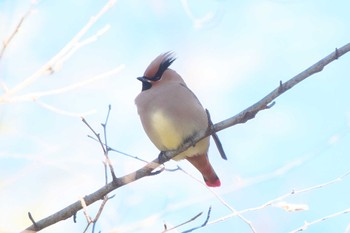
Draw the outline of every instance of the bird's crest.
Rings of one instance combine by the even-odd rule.
[[[151,62],[151,63],[147,68],[144,74],[144,77],[150,80],[155,81],[159,80],[163,74],[166,69],[175,61],[174,53],[172,52],[167,52],[162,54],[161,54]]]

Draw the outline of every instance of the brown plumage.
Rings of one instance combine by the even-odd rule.
[[[168,52],[160,55],[147,67],[143,77],[138,78],[142,83],[142,90],[135,100],[138,112],[144,129],[146,133],[155,146],[161,151],[176,150],[184,141],[189,140],[198,132],[208,127],[208,121],[206,113],[204,109],[197,98],[187,86],[182,78],[173,70],[168,68],[174,60],[173,54]],[[186,159],[200,171],[207,185],[213,187],[220,186],[220,181],[210,163],[207,155],[209,144],[209,136],[198,142],[195,146],[189,148],[172,159],[177,160]]]

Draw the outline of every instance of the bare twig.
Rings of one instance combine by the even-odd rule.
[[[114,197],[115,196],[110,197],[106,196],[105,195],[101,204],[97,214],[95,218],[94,217],[94,222],[98,222],[97,221],[101,215],[104,207],[108,200]]]
[[[28,211],[28,216],[32,223],[33,223],[34,227],[37,227],[36,223],[33,217],[32,218],[32,214],[29,212]]]
[[[83,208],[84,214],[86,218],[88,223],[83,232],[85,233],[88,229],[91,224],[93,224],[93,228],[92,232],[94,232],[94,229],[96,224],[98,220],[101,215],[105,205],[109,199],[110,199],[114,197],[113,195],[111,198],[109,198],[107,195],[103,197],[103,200],[96,215],[94,219],[90,219],[92,218],[87,214],[86,205],[86,204],[83,198],[82,201],[82,206],[84,202],[84,204]]]
[[[198,179],[186,171],[184,170],[179,166],[178,165],[179,170],[180,170],[187,175],[199,183],[216,197],[223,205],[229,209],[232,213],[230,216],[237,216],[248,225],[252,232],[255,233],[257,232],[254,227],[251,221],[247,219],[237,210],[231,206],[215,192],[215,191],[204,184],[203,181]],[[208,223],[211,224],[213,223]]]
[[[104,145],[106,146],[106,150],[108,153],[109,149],[107,141],[107,125],[111,109],[111,105],[109,105],[108,108],[107,117],[106,115],[105,123],[101,124],[103,126],[104,132],[104,138],[105,140]]]
[[[58,107],[53,106],[38,100],[34,101],[40,106],[44,108],[53,112],[67,116],[76,117],[84,117],[95,113],[97,111],[94,109],[92,109],[86,112],[72,112],[57,108]]]
[[[117,179],[116,178],[114,171],[114,169],[108,155],[109,149],[107,142],[107,125],[111,109],[111,105],[109,105],[109,106],[105,122],[104,124],[100,124],[103,126],[104,134],[105,143],[103,144],[100,140],[100,142],[102,146],[105,145],[104,153],[105,157],[106,163],[109,167],[113,180]],[[106,177],[106,184],[108,183],[107,176]]]
[[[88,126],[88,127],[93,133],[97,139],[100,144],[105,156],[106,164],[109,166],[112,178],[114,179],[112,180],[116,180],[118,178],[115,175],[113,166],[112,165],[108,155],[108,145],[106,145],[103,143],[99,133],[96,132],[89,124],[85,119],[86,118],[82,118],[83,123]],[[105,128],[104,126],[104,130],[106,130]],[[106,183],[107,185],[107,181],[106,179]],[[105,120],[108,120],[108,116],[107,119]],[[107,123],[106,121],[105,125]],[[110,112],[110,107],[109,110]],[[109,113],[108,114],[109,116]]]
[[[104,132],[104,144],[102,141],[99,134],[92,128],[84,118],[82,118],[83,123],[92,131],[96,138],[93,138],[97,141],[98,141],[101,146],[104,153],[105,159],[104,163],[105,171],[105,183],[108,184],[107,167],[108,164],[113,180],[117,179],[114,172],[114,169],[111,163],[109,158],[108,153],[110,150],[107,143],[107,126],[111,109],[111,105],[109,105],[108,110],[106,117],[105,122],[101,124],[103,126]],[[100,216],[107,201],[110,199],[107,194],[103,197],[103,201],[100,206],[99,210],[96,216],[92,221],[91,217],[87,214],[86,207],[86,203],[84,199],[82,197],[81,201],[84,213],[85,216],[88,221],[88,223],[84,231],[84,233],[86,232],[91,224],[92,223],[93,224],[93,228],[92,232],[94,232],[95,226]]]
[[[297,190],[293,190],[290,192],[267,202],[262,205],[257,207],[251,208],[241,211],[239,212],[242,213],[259,210],[265,208],[285,199],[293,195],[296,195],[302,193],[313,191],[313,190],[323,188],[330,185],[341,181],[346,177],[350,175],[350,171],[348,171],[348,172],[330,181],[320,184],[310,187],[303,189]]]
[[[216,124],[211,129],[199,131],[192,141],[184,143],[181,147],[174,151],[165,152],[167,156],[158,157],[148,164],[136,171],[115,180],[107,184],[96,191],[88,195],[84,198],[87,205],[89,205],[99,200],[109,193],[116,189],[143,177],[147,176],[156,168],[190,147],[195,142],[197,142],[215,132],[225,129],[234,125],[244,123],[251,119],[253,119],[258,112],[268,108],[269,104],[280,95],[288,90],[300,82],[314,74],[321,71],[328,64],[350,51],[350,43],[338,49],[327,56],[307,69],[286,82],[282,84],[258,102],[232,117]],[[33,225],[29,226],[26,230],[36,230],[38,231],[51,225],[59,221],[69,218],[76,212],[82,209],[80,202],[78,201],[43,219],[36,222],[37,228]]]
[[[0,104],[2,103],[19,102],[36,100],[40,98],[45,96],[56,95],[75,90],[76,89],[90,84],[94,82],[99,81],[106,78],[111,77],[116,74],[120,72],[126,66],[122,65],[121,65],[116,68],[99,74],[85,80],[72,84],[68,85],[64,87],[46,91],[29,93],[29,94],[15,96],[11,97],[5,96],[0,96]]]
[[[54,68],[52,68],[52,70],[56,70],[60,69],[65,61],[67,60],[76,52],[81,48],[84,46],[85,46],[94,42],[105,33],[110,29],[110,25],[105,25],[105,26],[92,36],[80,42],[78,42],[64,55],[58,60],[57,61],[54,66],[56,67]]]
[[[232,207],[225,201],[213,190],[208,188],[209,191],[213,194],[214,194],[217,199],[224,205],[231,210],[234,215],[239,217],[241,220],[247,224],[253,233],[255,233],[257,232],[251,221],[246,218],[237,210]]]
[[[35,3],[32,3],[32,4],[27,11],[21,18],[16,26],[14,30],[7,39],[4,40],[2,44],[3,45],[0,51],[0,60],[1,60],[7,47],[8,47],[10,43],[20,30],[20,27],[21,29],[23,23],[29,16],[33,11],[33,7]]]
[[[203,224],[197,227],[192,228],[192,229],[187,230],[181,233],[188,233],[201,228],[207,225],[208,222],[210,217],[211,211],[211,207],[209,207],[207,214],[207,216]]]
[[[330,185],[341,181],[346,177],[350,175],[350,171],[348,171],[348,172],[330,181],[310,187],[303,189],[297,190],[293,190],[290,192],[271,200],[259,206],[238,211],[234,212],[233,213],[220,218],[212,221],[207,225],[215,224],[219,222],[225,221],[230,218],[249,212],[260,210],[266,208],[287,198],[293,195],[295,195],[307,192],[326,187]]]
[[[165,227],[164,231],[161,232],[163,233],[168,232],[180,227],[188,223],[193,221],[203,214],[203,212],[201,212],[199,213],[190,219],[178,225],[171,228],[167,229],[166,224]]]
[[[83,209],[83,212],[88,224],[89,224],[93,221],[92,220],[87,211],[87,206],[85,201],[83,197],[81,199],[80,197],[80,202]]]
[[[350,213],[350,208],[347,208],[347,209],[337,212],[321,218],[315,220],[311,222],[305,222],[304,225],[299,228],[296,229],[291,231],[290,233],[294,233],[306,230],[308,228],[313,225],[317,224],[326,220],[337,217],[341,215]]]
[[[145,163],[149,163],[150,162],[145,160],[141,158],[140,158],[137,156],[132,155],[118,150],[114,149],[110,147],[109,148],[110,150],[115,152],[126,156],[140,161]]]
[[[109,158],[108,153],[110,150],[107,143],[107,126],[111,109],[111,105],[109,105],[108,110],[106,117],[105,122],[101,124],[103,126],[104,132],[104,144],[102,141],[99,134],[90,126],[84,118],[82,118],[83,123],[93,132],[96,138],[93,138],[97,141],[98,141],[102,148],[104,153],[105,159],[104,163],[105,171],[105,183],[108,184],[107,167],[108,164],[113,180],[117,179],[114,172],[114,169]],[[88,221],[88,223],[84,231],[84,233],[86,232],[91,224],[92,223],[93,224],[93,228],[92,232],[94,232],[95,227],[98,220],[100,216],[107,201],[110,199],[107,194],[103,197],[103,201],[101,204],[98,212],[93,220],[87,214],[85,201],[82,197],[81,202],[83,207],[84,213]]]
[[[79,41],[86,33],[99,19],[102,16],[113,6],[116,0],[109,0],[95,16],[91,17],[87,23],[72,39],[72,40],[53,57],[45,64],[29,77],[21,82],[11,89],[8,90],[0,99],[6,99],[30,85],[38,79],[42,75],[49,71],[51,74],[54,69],[54,66],[66,55],[70,52]]]
[[[109,146],[108,145],[108,149],[111,151],[124,155],[133,159],[135,159],[147,164],[148,163],[150,162],[143,159],[133,155],[129,154],[113,148]],[[89,134],[88,137],[98,142],[99,141],[95,138],[93,136],[92,138]]]

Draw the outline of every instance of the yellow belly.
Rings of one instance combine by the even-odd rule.
[[[151,135],[152,139],[158,148],[163,148],[160,150],[174,150],[178,148],[181,144],[183,142],[183,138],[182,136],[176,128],[176,124],[174,123],[160,111],[159,111],[152,113],[152,125],[155,135]]]
[[[192,127],[190,124],[186,129],[180,128],[180,126],[174,123],[170,118],[165,116],[161,111],[157,111],[152,114],[151,119],[152,119],[151,123],[153,128],[152,132],[149,136],[158,149],[162,151],[172,150],[176,150],[183,142],[187,137],[191,136],[195,133],[195,129],[192,129]],[[173,158],[175,160],[180,160],[189,157],[205,153],[207,152],[209,144],[209,138],[207,137],[196,143],[196,145],[189,148],[185,151],[181,153]]]

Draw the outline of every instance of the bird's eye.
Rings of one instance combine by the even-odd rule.
[[[159,81],[161,78],[161,76],[155,76],[151,78],[149,78],[149,80],[154,81]]]

